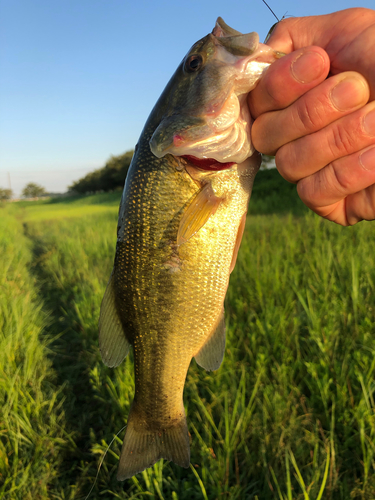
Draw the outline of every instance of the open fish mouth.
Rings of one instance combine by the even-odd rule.
[[[227,97],[214,107],[210,102],[206,103],[203,113],[195,115],[177,114],[164,118],[155,131],[150,141],[150,148],[154,155],[160,158],[168,153],[180,157],[187,156],[209,161],[213,159],[218,163],[225,164],[229,162],[240,163],[252,154],[254,150],[250,138],[250,131],[252,119],[247,105],[245,93],[239,96],[234,91],[235,84],[230,77],[227,84],[230,89],[229,93],[227,89],[222,93]]]
[[[206,158],[202,159],[191,155],[184,155],[179,158],[181,158],[189,163],[193,165],[197,168],[204,171],[218,171],[225,170],[229,169],[237,163],[233,162],[227,162],[223,163],[219,162],[213,158]]]
[[[182,62],[176,74],[176,83],[170,98],[171,106],[166,109],[158,125],[150,138],[150,149],[155,156],[160,158],[167,154],[182,157],[201,159],[201,162],[192,161],[199,168],[207,170],[222,170],[228,168],[228,164],[241,163],[254,153],[250,132],[252,121],[246,98],[248,93],[255,87],[263,72],[280,55],[267,46],[259,43],[259,36],[255,33],[242,34],[230,28],[219,17],[213,32],[195,44]],[[185,106],[172,106],[179,96],[185,96]]]

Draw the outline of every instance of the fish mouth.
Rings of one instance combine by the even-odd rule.
[[[221,163],[216,160],[212,158],[206,158],[202,159],[191,155],[183,155],[179,158],[182,158],[190,164],[192,164],[199,169],[205,171],[218,171],[230,169],[237,162],[231,162]]]

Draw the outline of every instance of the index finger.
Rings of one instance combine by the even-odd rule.
[[[329,54],[331,62],[331,74],[336,74],[346,71],[355,71],[363,75],[370,84],[371,94],[370,99],[375,100],[375,66],[372,61],[375,48],[375,10],[360,7],[356,7],[324,15],[284,19],[278,22],[266,44],[280,52],[289,53],[307,46],[320,46]]]
[[[256,118],[267,111],[283,109],[290,105],[309,90],[325,80],[330,70],[330,62],[328,54],[322,48],[315,46],[310,46],[295,51],[282,57],[273,63],[269,67],[260,80],[257,86],[249,95],[249,106],[252,118]]]

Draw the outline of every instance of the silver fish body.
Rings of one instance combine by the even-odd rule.
[[[213,32],[193,46],[173,76],[153,110],[142,133],[128,173],[119,211],[118,236],[114,267],[102,304],[99,325],[101,355],[107,366],[117,366],[127,354],[131,344],[134,350],[135,394],[129,417],[120,459],[118,479],[123,480],[145,469],[163,457],[187,468],[190,462],[189,438],[183,403],[183,390],[188,368],[192,358],[207,370],[218,370],[224,355],[225,341],[224,301],[231,271],[234,267],[245,224],[247,208],[254,178],[260,163],[260,155],[253,153],[250,138],[251,119],[246,104],[246,93],[251,90],[265,67],[278,56],[270,48],[260,47],[256,34],[243,35],[231,29],[219,18]]]

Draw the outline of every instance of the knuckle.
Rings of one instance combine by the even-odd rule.
[[[302,125],[303,131],[308,132],[313,132],[320,129],[325,125],[326,117],[326,102],[320,102],[319,98],[315,96],[314,100],[305,99],[301,99],[297,102],[296,111],[296,117],[295,119],[299,121],[299,126]]]
[[[297,190],[298,194],[303,202],[310,208],[315,208],[319,207],[322,203],[322,196],[325,191],[327,187],[327,182],[326,182],[324,169],[322,169],[309,176],[306,177],[300,180],[297,185]]]
[[[257,118],[254,121],[251,126],[251,140],[255,148],[259,151],[263,152],[262,149],[264,141],[266,122],[265,124],[266,119],[265,115],[262,115]]]
[[[349,226],[350,224],[348,221],[346,210],[346,199],[344,199],[339,202],[327,207],[319,214],[326,219],[336,223],[342,226]]]
[[[314,196],[312,187],[313,187],[312,177],[306,177],[308,178],[301,179],[297,184],[297,192],[300,198],[305,204],[306,205],[311,208],[314,204]]]
[[[339,200],[343,200],[351,191],[353,179],[348,176],[346,170],[340,169],[339,162],[333,162],[328,165],[298,182],[297,188],[299,196],[306,205],[310,207],[317,206],[327,206]]]
[[[374,220],[375,218],[375,184],[374,184],[370,186],[365,190],[367,201],[366,207],[368,208],[369,213],[365,215],[369,216],[368,217],[367,220]]]
[[[370,221],[375,219],[375,184],[372,184],[365,189],[360,193],[356,193],[357,198],[361,196],[362,199],[362,203],[357,202],[355,205],[357,209],[357,212],[360,211],[360,215],[358,214],[356,213],[357,218],[360,216],[361,218],[357,220],[366,220]],[[360,207],[358,210],[358,206]]]
[[[316,129],[316,123],[315,114],[313,108],[311,108],[307,102],[303,100],[297,107],[297,118],[300,123],[305,131],[310,131]]]
[[[275,162],[278,169],[283,178],[289,182],[296,183],[299,179],[296,175],[296,159],[294,151],[292,144],[288,143],[280,148],[276,153],[275,158]]]
[[[351,190],[353,184],[353,180],[350,176],[346,175],[347,170],[340,169],[339,163],[335,161],[328,165],[325,169],[326,173],[327,187],[333,191],[335,191],[345,197]]]
[[[258,86],[262,86],[262,92],[266,93],[268,104],[271,109],[282,109],[291,103],[291,99],[290,95],[293,91],[286,84],[290,79],[290,66],[293,56],[292,54],[288,54],[272,63],[268,69],[261,78]]]
[[[256,150],[264,154],[273,154],[273,146],[270,139],[272,136],[269,127],[270,120],[268,114],[266,113],[257,118],[252,125],[251,130],[251,140]]]
[[[295,18],[290,18],[286,17],[277,22],[274,27],[272,33],[272,37],[277,38],[284,35],[284,33],[289,31],[292,25],[299,21]]]
[[[267,78],[264,83],[265,90],[267,93],[269,101],[273,102],[272,103],[272,106],[277,109],[278,109],[284,106],[282,93],[280,91],[280,87],[278,83],[276,82],[274,78]]]
[[[328,146],[330,149],[333,158],[336,158],[349,155],[356,150],[356,144],[358,140],[360,129],[359,125],[357,131],[353,131],[351,127],[347,127],[342,123],[333,123],[331,129],[331,133],[328,137]]]

